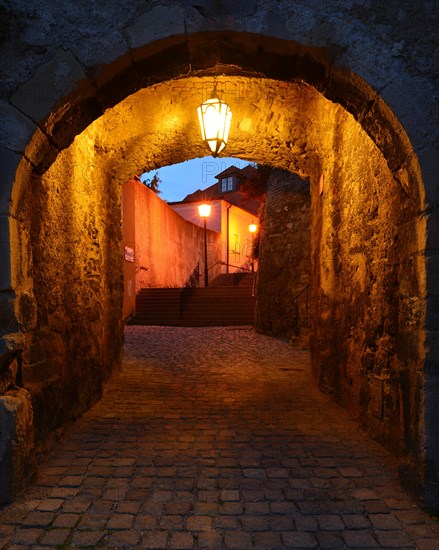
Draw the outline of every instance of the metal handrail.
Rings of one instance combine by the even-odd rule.
[[[250,260],[246,260],[242,265],[238,267],[237,271],[234,273],[239,273],[248,271],[252,271],[251,266],[251,262]],[[234,267],[236,267],[235,265]]]
[[[232,274],[234,275],[233,279],[233,286],[237,286],[238,282],[239,284],[239,279],[241,278],[244,273],[251,273],[252,271],[251,267],[245,267],[252,264],[247,261],[243,264],[239,266],[232,264],[228,264],[225,262],[221,260],[217,260],[215,263],[208,267],[208,271],[214,267],[219,264],[221,265],[225,265],[229,267],[235,268],[238,270]]]
[[[199,286],[199,278],[200,276],[199,261],[188,277],[186,281],[183,286],[183,288],[190,288],[194,287]]]
[[[252,297],[255,297],[256,295],[257,282],[258,274],[260,272],[256,272],[253,280],[252,293]]]
[[[212,269],[214,267],[219,264],[222,265],[226,265],[226,263],[225,262],[221,260],[217,260],[215,263],[208,267],[208,271]]]
[[[293,297],[292,301],[294,316],[292,323],[292,326],[295,330],[295,336],[300,336],[300,328],[308,328],[309,324],[309,306],[310,308],[309,299],[309,292],[310,284],[308,284],[300,291]],[[305,305],[303,317],[303,322],[301,323],[299,302],[299,298],[306,292],[305,299],[306,300]]]
[[[247,272],[252,272],[250,259],[245,261],[233,274],[233,287],[238,286],[238,285],[240,281]]]
[[[192,296],[199,284],[200,273],[199,262],[197,264],[190,274],[183,286],[180,292],[180,319],[182,319],[185,310],[188,304],[192,298]]]
[[[295,295],[292,299],[293,302],[304,292],[310,288],[310,284],[309,284],[305,286],[300,292]]]

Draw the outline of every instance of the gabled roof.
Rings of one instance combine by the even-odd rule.
[[[181,202],[190,202],[207,200],[211,200],[217,198],[218,192],[218,184],[216,183],[203,190],[198,189],[198,190],[192,193],[187,195]]]
[[[237,191],[228,193],[221,199],[231,204],[249,212],[257,216],[259,215],[259,209],[262,203],[260,199],[244,197],[246,196],[240,191]]]
[[[255,176],[257,170],[253,166],[249,164],[242,169],[233,165],[229,167],[214,177],[219,180],[225,177],[235,174],[242,179],[247,179]]]
[[[244,193],[237,189],[233,191],[222,192],[219,182],[222,178],[235,174],[243,181],[248,179],[250,180],[256,175],[257,171],[253,166],[248,165],[242,169],[235,166],[231,166],[216,176],[217,182],[203,190],[199,189],[192,193],[187,195],[182,201],[170,203],[171,204],[177,204],[217,200],[222,200],[249,212],[257,216],[262,202],[260,199],[246,197]]]

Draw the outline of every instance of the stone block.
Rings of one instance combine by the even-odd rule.
[[[430,294],[434,294],[439,295],[439,252],[434,254],[429,254],[426,258],[427,287],[427,292]]]
[[[432,212],[428,214],[427,221],[427,235],[426,250],[429,251],[435,250],[439,250],[439,210],[436,209]],[[439,175],[438,178],[439,181]]]
[[[380,97],[377,97],[368,113],[361,119],[361,123],[364,129],[373,140],[382,152],[389,166],[392,171],[399,169],[404,163],[407,157],[408,153],[412,148],[408,138],[397,119],[388,106]]]
[[[136,23],[124,29],[124,33],[131,48],[136,48],[163,38],[176,35],[184,35],[185,32],[183,12],[183,8],[179,6],[168,7],[158,5],[136,18]]]
[[[110,66],[118,59],[129,52],[129,48],[127,43],[121,33],[116,30],[106,28],[104,32],[93,32],[87,38],[87,48],[82,41],[77,42],[71,45],[71,50],[77,59],[82,63],[84,67],[92,68],[91,73],[93,75],[93,67]]]
[[[133,56],[130,52],[109,65],[104,66],[92,69],[91,73],[99,89],[102,104],[104,108],[109,108],[124,100],[128,102],[134,101],[137,104],[138,98],[133,94],[141,87],[141,76],[134,62]],[[129,83],[129,87],[127,89],[127,83]]]
[[[24,388],[9,391],[4,395],[0,397],[0,504],[10,503],[26,485],[34,470],[34,463],[33,442],[34,438],[33,419],[33,414],[30,395]]]
[[[37,127],[34,122],[33,122],[10,104],[4,101],[0,101],[0,146],[22,153]]]
[[[81,134],[89,125],[102,115],[103,111],[102,106],[97,98],[90,95],[90,91],[87,82],[83,82],[73,91],[71,96],[65,98],[65,104],[60,106],[56,112],[49,117],[44,127],[45,132],[48,134],[58,149],[63,149],[69,146],[77,135]],[[49,166],[54,159],[50,159]]]
[[[0,292],[0,354],[8,350],[7,340],[9,340],[8,334],[15,333],[18,329],[18,324],[15,316],[14,307],[14,300],[15,296],[14,292],[10,291],[8,292]]]
[[[28,144],[25,150],[25,156],[35,167],[35,171],[40,174],[44,173],[54,161],[60,150],[51,143],[46,135],[42,132],[40,128],[37,128],[32,137],[32,139]]]
[[[37,306],[35,297],[33,292],[25,291],[17,293],[16,300],[16,315],[19,320],[22,327],[25,331],[31,331],[35,329],[37,318]]]
[[[265,333],[280,336],[299,336],[305,327],[308,316],[306,291],[293,303],[293,298],[307,286],[309,279],[310,219],[310,200],[307,184],[297,176],[281,170],[274,170],[267,181],[267,194],[264,219],[264,231],[261,236],[258,278],[260,285],[265,291],[259,295],[256,308],[256,324],[259,330]]]
[[[398,341],[396,350],[397,352],[397,358],[400,360],[401,364],[413,364],[411,365],[419,364],[419,350],[420,336],[418,332],[411,327],[404,330],[401,326],[398,333]]]
[[[18,88],[11,98],[11,102],[30,117],[34,122],[43,121],[53,112],[60,103],[63,98],[70,94],[70,92],[76,88],[80,81],[87,82],[87,78],[83,68],[71,52],[59,49],[55,55],[49,62],[45,63],[37,68],[32,78]]]
[[[16,219],[20,217],[21,208],[23,207],[23,201],[22,203],[23,195],[27,188],[33,168],[30,162],[24,157],[22,157],[16,170],[14,178],[11,182],[11,197],[9,203],[9,213],[12,219]],[[13,230],[11,227],[11,239],[13,239]]]
[[[424,238],[424,234],[420,228],[425,227],[425,222],[421,216],[400,224],[398,236],[399,240],[398,254],[400,259],[409,258],[414,255],[424,252],[425,243]]]
[[[426,479],[426,486],[431,481],[437,481],[439,478],[439,433],[437,420],[439,416],[439,368],[434,372],[426,372],[424,382],[424,408],[425,438],[426,444],[425,451],[427,464]]]
[[[439,327],[435,329],[430,329],[426,331],[425,342],[426,355],[424,371],[433,373],[439,373]],[[439,303],[439,296],[436,303]]]
[[[436,205],[439,201],[439,147],[436,145],[430,145],[425,148],[422,151],[419,155],[419,159],[425,190],[425,198],[427,205]]]
[[[242,2],[238,3],[231,0],[224,0],[221,2],[205,2],[201,4],[189,6],[184,15],[185,26],[187,34],[205,31],[232,30],[237,31],[262,32],[266,24],[264,18],[260,16],[265,10],[260,6],[258,10],[258,17],[254,18],[254,8],[251,2]],[[269,36],[277,36],[270,26]]]
[[[0,215],[0,291],[11,289],[11,270],[10,251],[9,228],[9,216],[5,215]]]
[[[392,31],[390,26],[383,23],[379,33],[371,33],[359,22],[354,19],[347,18],[342,26],[339,21],[340,14],[335,12],[332,16],[326,17],[322,24],[319,20],[313,31],[314,36],[317,36],[318,44],[322,45],[320,33],[324,33],[326,42],[336,53],[336,66],[341,67],[348,67],[377,90],[381,89],[388,84],[397,79],[404,70],[403,62],[391,53],[392,44],[384,38]]]
[[[29,387],[41,384],[46,384],[50,381],[55,381],[59,379],[62,373],[62,368],[64,363],[63,358],[49,357],[52,353],[49,342],[42,342],[40,346],[40,353],[43,359],[39,362],[23,366],[23,382],[26,387]],[[35,355],[35,351],[31,349],[30,356],[30,361],[34,361],[34,357],[31,354]]]
[[[12,320],[15,319],[14,310],[14,302],[15,296],[14,292],[10,291],[0,291],[0,326],[4,327],[8,327]]]
[[[22,158],[20,155],[8,149],[0,147],[0,214],[7,214],[9,211],[12,192],[16,172],[19,164]],[[0,232],[0,239],[3,240],[3,237]]]
[[[175,75],[186,73],[189,69],[189,64],[187,52],[187,46],[185,37],[181,35],[177,35],[140,47],[133,51],[132,55],[136,63],[135,70],[135,75],[131,78],[134,84],[133,91],[150,86],[156,83],[172,79]],[[126,97],[126,83],[124,83],[125,95]]]
[[[2,367],[2,371],[0,375],[0,395],[3,395],[9,388],[17,383],[17,377],[19,377],[22,382],[22,377],[20,371],[18,356],[13,359],[12,358],[16,352],[16,350],[8,350],[2,357],[2,351],[0,355]]]
[[[133,67],[133,58],[131,52],[128,52],[118,58],[111,63],[106,65],[102,65],[95,67],[90,70],[90,73],[99,88],[111,83],[115,79],[126,71],[131,67]]]
[[[403,140],[401,144],[405,144],[407,155],[407,157],[403,164],[393,172],[394,177],[396,181],[401,187],[404,193],[408,198],[412,205],[418,204],[421,209],[424,203],[424,186],[422,181],[422,177],[418,160],[415,155],[411,151],[411,146],[407,140],[407,136],[404,137],[404,132],[395,127],[395,135],[400,136]],[[406,208],[404,217],[403,215],[401,220],[408,219],[412,215],[408,208]]]
[[[381,97],[391,108],[404,128],[415,150],[419,150],[426,145],[426,128],[430,128],[428,139],[435,138],[435,132],[437,140],[437,128],[431,127],[431,121],[438,120],[438,114],[437,102],[431,99],[437,95],[437,90],[436,85],[427,78],[413,75],[404,75],[400,73],[381,91]]]
[[[426,329],[430,331],[434,331],[439,330],[439,294],[428,294],[426,301]]]

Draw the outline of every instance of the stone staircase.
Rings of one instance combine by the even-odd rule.
[[[230,288],[240,288],[253,289],[255,277],[256,273],[244,272],[237,273],[221,274],[214,279],[209,283],[209,288],[223,287]]]
[[[144,288],[136,295],[136,314],[130,319],[129,324],[136,325],[148,325],[171,326],[180,325],[180,301],[181,289],[177,288]]]
[[[254,273],[241,273],[237,274],[223,274],[213,280],[208,288],[196,288],[182,315],[180,313],[180,301],[181,289],[175,288],[152,288],[142,289],[136,298],[136,314],[130,319],[129,324],[138,325],[183,326],[238,326],[254,324],[254,317],[255,299],[253,295]]]

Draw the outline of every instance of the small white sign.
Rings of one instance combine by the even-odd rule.
[[[132,247],[125,246],[125,252],[124,257],[126,261],[130,262],[134,262],[134,249],[130,248]]]

